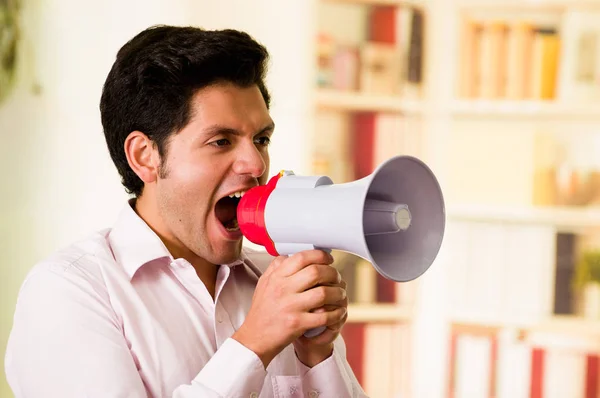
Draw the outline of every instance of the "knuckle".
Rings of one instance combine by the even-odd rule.
[[[329,322],[329,315],[327,312],[324,312],[317,314],[317,322],[322,325],[327,325]]]
[[[307,269],[308,277],[312,283],[317,282],[318,282],[320,278],[320,272],[318,267],[314,265],[313,265],[308,268]]]
[[[300,263],[305,263],[307,260],[307,253],[303,251],[298,253],[294,256],[296,256],[296,260]]]
[[[313,292],[314,298],[317,302],[322,304],[326,301],[327,295],[327,291],[325,287],[324,286],[320,286],[313,289],[314,290]]]
[[[299,317],[295,314],[288,313],[284,318],[284,323],[286,328],[289,329],[294,330],[298,329],[300,325],[300,321]]]
[[[338,270],[332,267],[329,268],[333,271],[331,271],[331,277],[332,283],[339,284],[341,285],[342,279],[341,275]]]
[[[273,266],[271,267],[276,267],[278,266],[285,261],[286,257],[282,256],[277,256],[273,261],[271,265]]]

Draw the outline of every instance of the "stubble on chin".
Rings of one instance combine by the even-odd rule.
[[[242,248],[242,242],[241,240],[238,242],[230,242],[222,248],[213,251],[213,263],[218,264],[229,264],[234,262],[240,259]]]

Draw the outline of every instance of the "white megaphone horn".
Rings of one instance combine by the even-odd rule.
[[[300,176],[288,171],[283,171],[271,178],[267,184],[248,190],[238,204],[237,218],[240,229],[244,236],[253,243],[264,246],[268,253],[274,256],[295,254],[300,251],[316,249],[345,251],[356,255],[370,262],[379,273],[388,279],[399,282],[410,281],[422,275],[432,264],[440,249],[445,229],[445,209],[443,197],[439,184],[431,170],[419,159],[409,156],[396,156],[384,162],[371,175],[349,183],[335,184],[328,176]],[[317,328],[304,334],[309,337],[320,334],[325,328]]]

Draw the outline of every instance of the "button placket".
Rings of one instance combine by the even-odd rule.
[[[235,330],[230,320],[229,315],[225,309],[220,301],[217,301],[215,308],[215,337],[218,345],[220,346],[224,341],[235,333]]]

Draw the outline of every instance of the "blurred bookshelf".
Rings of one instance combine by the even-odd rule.
[[[350,112],[354,111],[375,112],[386,112],[406,114],[419,114],[423,112],[424,105],[420,101],[410,100],[400,100],[395,96],[383,95],[355,92],[348,92],[333,90],[322,89],[317,91],[317,96],[316,101],[319,108],[344,111]]]
[[[426,3],[426,0],[321,0],[325,2],[336,3],[342,3],[357,4],[371,6],[405,6],[424,7]]]
[[[421,1],[363,0],[323,0],[317,2],[317,31],[315,35],[317,75],[313,83],[314,95],[315,125],[311,158],[313,173],[328,175],[337,183],[352,181],[370,174],[384,158],[393,156],[397,146],[408,147],[417,155],[422,146],[421,138],[408,133],[412,127],[419,128],[423,113],[427,110],[422,94],[422,62],[420,53],[423,45],[424,18]],[[419,281],[397,284],[379,275],[370,263],[349,254],[334,253],[335,263],[348,285],[349,308],[348,321],[342,332],[346,342],[348,360],[369,397],[413,396],[411,383],[413,319]],[[396,22],[402,20],[402,30]]]
[[[500,100],[457,100],[451,106],[452,116],[465,118],[500,117],[529,118],[573,119],[578,120],[591,120],[600,121],[600,111],[596,104],[579,104],[559,103],[554,101]]]
[[[406,283],[391,283],[376,273],[371,265],[351,255],[337,255],[336,264],[349,286],[349,320],[342,333],[347,343],[350,364],[370,397],[495,397],[500,398],[595,397],[600,396],[600,285],[580,280],[583,259],[600,258],[600,204],[600,22],[600,1],[572,0],[507,1],[441,0],[416,1],[318,0],[316,9],[314,102],[315,122],[310,155],[313,173],[328,175],[337,183],[355,180],[371,173],[384,159],[401,154],[417,156],[429,164],[440,180],[446,201],[447,227],[441,252],[426,276]],[[374,358],[384,353],[379,365]]]
[[[600,322],[596,320],[587,320],[580,317],[568,316],[556,316],[540,319],[512,319],[496,320],[465,314],[456,314],[453,318],[453,322],[456,327],[468,332],[471,328],[486,328],[490,330],[501,330],[505,328],[517,331],[523,335],[534,333],[548,333],[561,334],[571,336],[581,336],[585,338],[599,339],[595,342],[600,346]]]
[[[588,208],[558,207],[543,207],[525,206],[521,207],[478,205],[458,205],[447,209],[447,218],[450,220],[461,221],[486,222],[512,224],[523,224],[548,225],[561,232],[576,232],[600,226],[600,207]]]
[[[382,322],[405,321],[410,321],[412,314],[409,308],[392,304],[355,304],[357,303],[349,305],[348,316],[348,322]]]
[[[508,10],[513,12],[518,11],[551,11],[562,12],[571,9],[600,9],[600,2],[596,0],[527,0],[521,1],[509,0],[505,1],[499,0],[460,0],[457,5],[462,8],[479,9]]]

